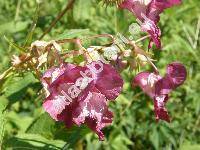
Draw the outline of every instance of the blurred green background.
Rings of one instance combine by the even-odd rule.
[[[123,92],[116,101],[111,103],[111,108],[115,115],[114,121],[112,125],[104,129],[106,139],[102,142],[98,141],[97,136],[84,126],[79,128],[75,127],[69,130],[65,129],[63,124],[54,122],[42,109],[42,97],[40,93],[41,86],[31,73],[17,73],[6,79],[5,83],[0,83],[0,141],[1,149],[18,149],[23,150],[30,149],[35,150],[62,149],[113,150],[121,150],[132,149],[136,150],[155,149],[174,150],[172,149],[191,150],[200,150],[200,57],[200,45],[198,37],[197,47],[193,48],[188,39],[186,31],[191,35],[192,41],[195,42],[194,37],[196,33],[198,18],[200,18],[200,0],[184,0],[182,5],[167,10],[161,15],[161,19],[159,25],[162,30],[162,35],[163,51],[153,50],[155,54],[154,59],[159,60],[155,63],[164,74],[166,65],[173,61],[179,61],[186,65],[188,73],[187,80],[184,85],[180,87],[170,95],[170,101],[166,104],[173,122],[167,123],[161,121],[157,124],[154,118],[153,105],[151,99],[142,93],[140,89],[133,90],[130,85],[132,79],[135,72],[132,73],[125,71],[122,74],[125,80]],[[42,0],[40,4],[38,13],[36,13],[37,4],[35,0],[0,0],[0,74],[11,66],[10,59],[13,54],[19,54],[19,51],[10,43],[13,42],[21,46],[25,43],[27,35],[30,32],[33,20],[38,15],[37,25],[34,31],[32,42],[36,40],[42,35],[45,28],[47,28],[60,11],[66,6],[68,0]],[[97,0],[76,0],[73,9],[68,12],[56,25],[49,34],[45,36],[44,40],[49,40],[68,37],[69,38],[79,37],[88,34],[96,34],[107,33],[115,35],[119,33],[129,37],[128,26],[132,23],[136,22],[134,17],[127,11],[118,10],[113,6],[103,6],[97,3]],[[147,49],[147,41],[142,44],[144,49]],[[98,43],[91,44],[100,44],[103,40]],[[5,38],[9,39],[10,44]],[[144,33],[135,37],[144,35]]]

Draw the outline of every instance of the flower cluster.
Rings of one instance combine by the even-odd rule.
[[[161,32],[158,26],[157,25],[160,19],[159,15],[166,9],[171,7],[175,5],[177,5],[181,3],[181,0],[125,0],[118,6],[123,9],[127,9],[133,13],[142,24],[141,25],[142,30],[146,32],[148,32],[151,37],[149,48],[153,47],[152,46],[152,42],[154,42],[157,47],[160,48],[161,46],[160,38],[161,34]]]
[[[86,124],[90,128],[98,134],[100,140],[103,140],[104,136],[101,129],[108,125],[112,123],[113,114],[108,108],[108,101],[113,100],[120,94],[123,85],[123,81],[121,77],[113,67],[108,64],[105,64],[101,62],[92,62],[92,63],[82,67],[67,63],[62,64],[58,67],[54,67],[50,69],[45,72],[42,78],[42,82],[47,92],[47,97],[43,104],[44,109],[50,114],[52,118],[58,121],[64,121],[68,128],[75,124],[79,126],[82,124]]]
[[[93,46],[86,49],[81,45],[81,39],[66,39],[66,40],[57,41],[61,43],[64,41],[73,42],[79,46],[80,50],[79,55],[85,55],[86,60],[82,66],[72,64],[61,61],[59,66],[48,69],[42,76],[41,81],[46,92],[46,97],[43,106],[53,119],[64,122],[67,128],[69,128],[73,125],[80,125],[85,124],[94,131],[98,135],[100,140],[104,140],[104,136],[102,129],[106,126],[112,123],[113,117],[113,113],[108,108],[108,102],[117,98],[122,90],[123,85],[123,81],[118,71],[121,71],[129,67],[131,69],[136,69],[138,64],[142,66],[148,63],[153,66],[155,72],[141,72],[135,76],[132,83],[133,87],[138,86],[150,97],[151,97],[154,103],[154,109],[156,120],[163,120],[170,122],[168,112],[165,107],[165,105],[169,98],[169,93],[185,82],[186,78],[186,68],[181,63],[175,62],[172,63],[167,66],[165,77],[160,76],[156,67],[153,63],[150,54],[146,52],[136,45],[136,42],[132,43],[131,41],[126,43],[133,48],[128,50],[120,49],[118,52],[115,47],[115,43],[113,42],[114,46]],[[153,47],[151,46],[153,41],[159,49],[161,46],[160,37],[161,33],[159,28],[157,26],[159,19],[159,15],[163,10],[181,2],[180,0],[124,0],[119,6],[127,9],[134,13],[134,14],[142,23],[142,29],[150,34],[150,41],[149,48]],[[59,56],[60,48],[57,43],[54,41],[44,45],[44,49],[53,47],[57,50],[57,54]],[[44,64],[48,60],[46,54],[45,57],[38,67]],[[101,57],[99,53],[105,54]],[[69,54],[64,55],[68,58]],[[113,37],[107,35],[105,37]]]

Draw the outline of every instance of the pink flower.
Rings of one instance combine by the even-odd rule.
[[[137,75],[136,76],[133,81],[133,86],[138,86],[148,95],[153,99],[154,103],[154,111],[156,116],[156,120],[162,119],[168,122],[170,122],[169,116],[167,111],[165,107],[165,104],[168,100],[168,95],[171,91],[175,89],[179,86],[183,84],[186,79],[186,74],[187,76],[186,69],[182,64],[177,62],[173,62],[167,66],[167,71],[164,77],[162,77],[159,75],[154,73],[146,72],[142,72]]]
[[[161,34],[161,32],[157,24],[158,23],[160,19],[159,15],[166,9],[171,7],[175,5],[177,5],[181,3],[181,0],[126,0],[122,2],[119,7],[125,9],[127,9],[133,13],[142,23],[141,28],[142,26],[142,30],[149,33],[151,37],[149,48],[153,47],[152,46],[152,40],[159,49],[161,46],[160,38]]]
[[[103,63],[99,61],[100,62],[93,62],[88,65],[83,67],[70,64],[63,64],[59,67],[54,67],[46,71],[41,79],[45,89],[49,93],[46,98],[43,104],[44,109],[49,113],[52,118],[58,121],[64,121],[68,128],[74,124],[79,126],[82,124],[87,124],[92,130],[98,134],[100,140],[103,140],[104,136],[101,130],[106,126],[112,123],[113,116],[112,112],[108,108],[108,100],[115,100],[122,90],[123,82],[122,78],[112,66]]]

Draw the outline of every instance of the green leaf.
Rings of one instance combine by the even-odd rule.
[[[10,21],[12,22],[7,22],[3,24],[0,25],[0,35],[8,32],[9,33],[14,33],[19,32],[26,29],[28,25],[28,22],[26,21],[22,21],[24,22],[20,21],[15,23],[14,21]]]
[[[73,126],[72,128],[68,129],[66,128],[64,124],[60,123],[58,123],[49,116],[49,114],[45,113],[41,115],[40,115],[29,127],[26,132],[26,133],[33,134],[39,134],[46,138],[51,139],[60,139],[66,141],[67,145],[66,143],[65,148],[68,148],[73,147],[76,143],[78,141],[84,137],[90,130],[87,127],[83,126],[79,127]]]
[[[195,144],[188,142],[186,142],[182,144],[181,143],[180,150],[200,150],[200,144]]]
[[[37,82],[37,78],[36,80],[35,77],[30,73],[26,73],[28,74],[25,74],[21,77],[15,77],[10,80],[6,83],[6,87],[7,86],[5,90],[4,88],[5,94],[8,97],[15,93],[16,93],[27,87],[29,85],[33,83],[36,83]]]
[[[78,22],[85,21],[89,19],[90,19],[91,15],[91,13],[92,9],[88,9],[86,8],[91,8],[92,6],[92,5],[91,1],[79,0],[75,2],[77,3],[76,4],[73,9],[74,16],[74,20]]]
[[[65,30],[64,33],[63,33],[55,38],[57,40],[65,39],[72,38],[77,38],[78,37],[79,38],[84,35],[89,34],[90,34],[90,30],[88,29],[72,29],[68,30]]]
[[[129,138],[124,135],[119,135],[115,137],[112,141],[112,148],[116,150],[121,149],[126,150],[130,149],[128,147],[128,145],[132,145],[133,144],[131,140],[129,139],[127,139]]]
[[[0,149],[3,141],[3,139],[5,130],[6,118],[6,114],[5,109],[8,103],[8,100],[3,96],[1,96],[0,99]]]
[[[29,127],[26,132],[32,134],[39,134],[49,139],[49,138],[53,138],[54,137],[54,133],[56,130],[56,122],[48,115],[50,114],[45,113],[41,115],[34,121],[33,122]]]
[[[0,116],[3,115],[2,113],[5,109],[8,103],[8,101],[5,96],[0,96]]]
[[[13,125],[18,131],[19,134],[20,132],[24,133],[33,120],[33,118],[28,115],[21,113],[20,114],[15,112],[16,111],[9,111],[7,114],[7,122]]]
[[[166,139],[167,139],[174,145],[172,146],[176,146],[176,141],[173,135],[173,131],[172,133],[169,128],[164,126],[162,126],[161,125],[160,130]]]
[[[41,89],[41,85],[38,81],[33,75],[32,73],[26,73],[28,74],[24,74],[24,76],[20,77],[13,77],[7,80],[4,85],[3,91],[4,95],[8,98],[9,102],[9,106],[17,101],[22,100],[23,94],[24,96],[26,92],[30,87],[33,88],[34,88],[38,90]]]
[[[45,138],[40,135],[34,134],[20,134],[18,135],[10,138],[5,141],[4,146],[6,149],[10,148],[14,149],[27,150],[25,149],[40,150],[59,150],[64,146],[65,142],[60,140],[49,140]]]
[[[80,127],[74,126],[73,127],[69,129],[63,128],[63,130],[61,130],[55,134],[59,135],[57,134],[67,133],[62,135],[65,136],[66,140],[65,138],[66,143],[64,147],[64,149],[66,149],[73,148],[75,145],[79,140],[84,138],[86,134],[88,134],[90,131],[87,127],[83,125],[83,126]]]
[[[8,69],[1,74],[0,75],[0,91],[1,91],[4,84],[8,78],[11,74],[11,73],[13,70],[12,66],[11,68]]]
[[[154,149],[159,149],[159,140],[160,136],[159,138],[159,132],[156,127],[154,127],[152,133],[150,135],[150,140],[154,146],[156,148]]]

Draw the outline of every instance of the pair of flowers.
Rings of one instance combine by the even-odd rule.
[[[72,64],[66,63],[62,64],[58,67],[54,67],[46,71],[43,76],[41,80],[43,85],[47,92],[47,96],[43,104],[44,109],[49,113],[52,118],[56,120],[65,122],[66,127],[70,128],[73,124],[80,126],[81,124],[85,124],[95,132],[96,132],[100,140],[104,140],[104,135],[101,129],[112,123],[113,118],[113,114],[108,108],[108,101],[116,99],[122,90],[123,86],[123,81],[119,73],[111,65],[100,62],[102,65],[102,71],[94,74],[88,74],[87,77],[92,77],[92,79],[79,94],[70,101],[66,101],[66,96],[63,92],[63,90],[66,94],[71,86],[76,84],[76,82],[81,76],[80,72],[84,72],[89,69],[89,65],[96,67],[97,62],[93,62],[86,66],[77,66]],[[133,86],[140,86],[144,92],[148,94],[153,100],[154,104],[154,109],[157,121],[160,119],[168,121],[170,120],[165,105],[168,99],[168,94],[173,90],[179,86],[185,81],[186,77],[186,70],[184,66],[179,63],[175,62],[168,65],[166,75],[163,77],[155,73],[146,72],[142,72],[137,75],[136,76],[133,81]]]

